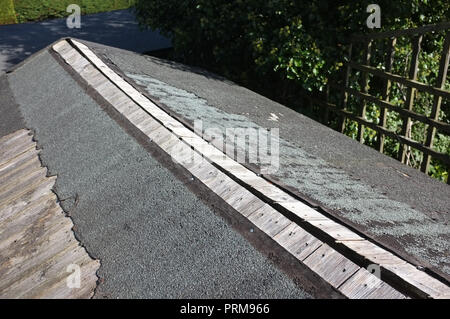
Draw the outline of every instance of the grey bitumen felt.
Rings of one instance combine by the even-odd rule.
[[[35,22],[19,24],[5,25],[0,26],[0,72],[4,71],[60,38],[65,37],[75,37],[137,52],[143,52],[167,48],[171,46],[171,41],[159,34],[159,32],[150,30],[140,30],[132,10],[119,10],[115,11],[81,16],[81,28],[68,28],[66,24],[66,19],[56,19],[39,22]]]
[[[86,42],[99,55],[113,64],[147,90],[149,94],[189,121],[203,120],[203,128],[214,127],[223,130],[228,127],[259,127],[280,129],[280,168],[273,176],[328,208],[335,209],[340,216],[390,248],[403,252],[424,265],[429,265],[441,272],[450,274],[449,242],[450,232],[448,225],[450,206],[450,187],[429,177],[422,173],[380,153],[322,125],[294,111],[224,79],[199,69],[160,59]]]
[[[25,120],[26,126],[34,130],[38,146],[42,148],[41,159],[52,175],[57,175],[55,190],[65,210],[69,211],[75,225],[75,233],[92,256],[101,260],[100,276],[105,280],[97,288],[96,297],[121,298],[183,297],[190,298],[216,297],[233,298],[241,297],[306,298],[311,297],[268,259],[251,245],[208,206],[201,201],[166,168],[157,161],[102,109],[54,59],[48,52],[44,51],[8,75],[9,86]]]

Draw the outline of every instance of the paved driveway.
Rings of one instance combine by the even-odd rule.
[[[62,37],[74,37],[104,44],[119,48],[137,52],[143,52],[171,47],[170,41],[166,38],[160,35],[158,31],[144,30],[140,30],[134,16],[132,10],[119,10],[117,11],[81,16],[81,29],[69,29],[66,24],[66,19],[58,19],[39,22],[0,26],[0,71],[4,71],[25,59],[30,55]]]

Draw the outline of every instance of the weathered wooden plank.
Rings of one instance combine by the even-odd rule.
[[[235,182],[231,180],[228,176],[224,175],[219,175],[215,178],[210,178],[207,183],[205,180],[205,184],[215,193],[218,194],[228,188],[235,184]]]
[[[67,58],[67,54],[71,53],[75,50],[71,46],[67,44],[67,46],[62,48],[62,49],[58,51],[59,54],[64,61],[65,62],[67,63],[66,58]]]
[[[170,155],[171,153],[171,151],[174,146],[178,146],[180,145],[179,143],[181,142],[178,137],[172,134],[171,134],[169,139],[159,145],[164,151]],[[176,153],[176,150],[175,151]]]
[[[209,149],[213,146],[206,144],[195,143],[190,143],[194,140],[192,139],[184,139],[185,143],[189,145],[191,147],[198,153],[207,161],[211,163],[213,161],[211,161],[209,156],[207,156],[207,153],[211,151],[213,149]],[[193,144],[197,144],[195,146],[191,145]]]
[[[86,54],[100,69],[102,73],[118,86],[133,100],[163,124],[160,128],[155,123],[151,123],[148,136],[169,152],[180,145],[172,135],[180,136],[200,153],[236,177],[247,183],[271,200],[285,207],[292,203],[299,203],[296,199],[290,196],[272,184],[257,176],[235,161],[222,155],[220,150],[215,149],[203,139],[187,129],[175,119],[159,108],[104,64],[98,57],[85,47]],[[225,175],[215,174],[215,169],[206,162],[197,154],[195,161],[182,164],[210,188],[228,202],[233,205],[245,216],[257,216],[257,211],[264,207],[263,201],[253,196],[244,197],[239,194],[240,186]],[[326,232],[345,245],[351,242],[360,242],[361,238],[343,226],[328,219],[313,209],[302,204],[290,205],[289,209],[306,221]],[[321,268],[315,264],[315,272],[325,271],[326,277],[331,272],[342,268],[343,274],[334,277],[334,285],[339,278],[348,278],[349,274],[356,272],[358,268],[353,269],[354,264],[331,248],[323,246],[321,242],[311,236],[316,242],[316,251],[312,249],[309,256],[304,256],[310,263],[313,258],[318,258],[316,255],[319,250],[327,249],[327,253],[323,257],[330,255],[336,256],[333,267],[330,258],[326,258],[326,265]],[[397,265],[399,261],[391,258],[383,249],[379,251],[365,252],[370,258]],[[368,68],[363,72],[371,72]],[[146,119],[142,123],[147,123]],[[215,157],[220,157],[216,161]],[[261,225],[266,225],[260,221]]]
[[[382,109],[391,110],[403,117],[409,117],[416,120],[437,128],[437,129],[450,134],[450,124],[445,123],[441,121],[431,119],[425,115],[420,114],[408,109],[403,108],[392,103],[387,99],[380,99],[379,97],[373,96],[367,93],[363,93],[351,88],[347,88],[337,85],[331,85],[339,90],[344,91],[357,97],[371,102],[377,105]],[[382,121],[381,119],[378,126],[382,128],[386,128]],[[388,82],[390,80],[385,80]]]
[[[77,263],[85,254],[85,250],[75,242],[73,246],[69,246],[67,250],[44,261],[44,264],[40,265],[38,269],[23,276],[18,280],[3,290],[2,294],[7,298],[11,298],[13,296],[17,298],[31,298],[38,293],[47,289],[47,285],[51,285],[55,279],[56,280],[62,277],[66,277],[70,274],[66,271],[68,265]],[[43,269],[45,269],[44,277],[43,274]]]
[[[333,286],[337,288],[341,285],[358,270],[360,269],[360,267],[324,243],[323,245],[306,258],[304,262],[308,267]]]
[[[413,50],[411,58],[409,73],[409,80],[416,80],[418,71],[419,59],[421,44],[423,37],[420,35],[414,39],[413,44]],[[413,87],[407,87],[407,94],[405,104],[405,108],[412,112],[413,106],[415,93],[416,89]],[[401,135],[408,137],[412,136],[411,135],[411,118],[407,117],[403,119]],[[401,144],[399,152],[399,159],[403,164],[406,161],[407,145]]]
[[[218,175],[219,174],[216,168],[209,163],[205,160],[199,155],[195,157],[195,161],[189,165],[188,164],[187,168],[191,174],[200,180],[204,183],[211,178]]]
[[[207,186],[211,189],[213,188],[217,189],[221,184],[226,183],[231,179],[224,174],[220,172],[215,168],[211,165],[204,167],[201,161],[197,161],[189,167],[196,167],[195,171],[190,169],[189,170],[195,177],[199,176],[201,181]]]
[[[26,176],[11,187],[0,192],[0,208],[7,203],[15,198],[20,196],[26,192],[31,188],[34,188],[46,178],[46,168],[42,168],[37,170]]]
[[[235,192],[236,190],[240,189],[240,187],[236,182],[229,178],[223,183],[220,183],[216,185],[213,185],[212,189],[217,195],[221,197],[225,197],[227,194],[231,194]]]
[[[391,72],[394,60],[395,48],[396,43],[397,39],[394,37],[389,40],[388,49],[386,56],[385,67],[385,72]],[[384,79],[384,85],[382,95],[382,100],[385,102],[389,102],[390,98],[391,81],[388,79]],[[387,118],[388,112],[388,108],[381,106],[380,109],[380,126],[386,127]],[[385,137],[382,133],[378,132],[377,147],[379,152],[383,153],[384,149],[384,145]]]
[[[183,124],[182,124],[176,120],[172,118],[174,120],[169,122],[168,122],[166,126],[169,130],[173,132],[173,130],[179,128],[177,129],[184,128],[185,128]]]
[[[360,241],[364,240],[364,239],[346,227],[331,220],[311,220],[310,218],[309,223],[313,225],[336,240],[349,240],[353,241],[357,240]]]
[[[241,176],[241,180],[254,189],[258,189],[259,188],[264,187],[270,184],[269,182],[264,179],[263,179],[255,174],[251,175],[252,174],[249,174],[242,177]]]
[[[51,191],[55,181],[55,178],[48,178],[36,186],[31,188],[8,202],[0,206],[0,223],[5,219],[10,217],[19,212],[27,206],[33,204],[33,202],[37,201],[44,197],[48,195],[54,195]]]
[[[28,135],[24,135],[19,138],[15,139],[14,143],[9,144],[4,146],[0,151],[0,167],[4,166],[5,164],[21,154],[32,148],[36,148],[36,143],[32,141],[32,137]]]
[[[229,185],[229,186],[219,193],[217,194],[225,201],[226,201],[234,196],[242,190],[242,187],[238,184],[236,182],[232,181]]]
[[[77,72],[80,73],[83,69],[89,65],[90,65],[90,62],[86,59],[83,57],[82,57],[75,63],[71,64],[72,68]]]
[[[108,92],[103,92],[101,93],[102,97],[106,99],[112,106],[117,105],[121,103],[123,103],[127,100],[129,100],[129,97],[122,91],[119,88],[115,87],[114,87],[106,94]]]
[[[71,237],[67,237],[70,232],[73,225],[70,220],[64,216],[60,209],[54,208],[48,211],[48,215],[42,217],[42,221],[38,221],[38,224],[28,224],[25,229],[10,236],[6,239],[2,239],[0,250],[1,257],[0,268],[0,291],[2,291],[13,282],[19,278],[23,278],[30,269],[36,268],[40,269],[41,262],[45,261],[62,249],[66,249],[68,243],[74,242],[77,246],[78,244],[71,233]],[[32,232],[36,228],[38,233]],[[59,245],[61,240],[64,245]]]
[[[56,198],[52,196],[46,196],[45,200],[41,201],[36,205],[29,205],[22,211],[15,215],[3,220],[0,224],[0,240],[1,242],[0,247],[9,243],[8,238],[12,238],[14,236],[23,238],[24,236],[23,232],[27,232],[28,227],[35,227],[35,225],[42,227],[46,226],[45,222],[54,217],[56,218],[51,221],[59,221],[59,214],[62,214],[61,208],[57,211],[58,206],[55,200]],[[50,214],[49,211],[54,212],[54,214]]]
[[[53,45],[53,49],[59,53],[63,52],[64,51],[66,52],[73,49],[73,47],[65,40],[63,40]]]
[[[66,47],[71,48],[71,47],[67,41],[63,40],[58,42],[52,46],[53,50],[57,51],[55,52],[60,52],[64,48]]]
[[[36,171],[41,169],[40,161],[36,156],[33,160],[27,162],[13,170],[4,176],[0,177],[0,194],[5,190],[9,188],[13,185],[25,178],[29,175]]]
[[[73,67],[75,65],[77,65],[81,62],[79,61],[85,60],[79,52],[74,49],[73,51],[69,51],[66,55],[67,56],[63,56],[66,62]]]
[[[196,134],[194,132],[183,126],[181,127],[176,127],[172,128],[173,133],[180,137],[185,138],[183,137],[188,137],[195,138],[196,136]]]
[[[86,65],[80,72],[77,73],[88,83],[90,83],[95,79],[93,78],[97,78],[97,81],[101,79],[101,74],[95,67],[95,66],[89,63],[90,64]]]
[[[258,199],[258,198],[254,196],[254,195],[245,189],[241,187],[239,191],[235,193],[230,196],[224,197],[224,200],[232,207],[236,210],[238,211],[240,210],[247,205],[253,200]],[[264,204],[262,201],[261,202]]]
[[[154,130],[147,135],[150,139],[158,145],[170,138],[171,134],[165,127],[162,126]]]
[[[395,274],[402,280],[414,287],[420,292],[433,298],[438,298],[439,296],[450,292],[449,287],[403,260],[389,252],[370,242],[363,240],[365,241],[342,241],[341,243],[359,254],[375,264],[379,264],[383,268]]]
[[[109,97],[112,100],[114,97],[115,93],[119,93],[117,92],[120,91],[114,84],[105,77],[105,81],[101,82],[93,87],[100,93],[101,91],[101,95],[105,97]]]
[[[297,200],[272,184],[268,183],[267,185],[263,186],[259,186],[255,187],[256,190],[267,197],[276,202],[282,203],[283,202],[293,202]]]
[[[406,297],[401,293],[396,290],[365,269],[361,268],[342,285],[339,289],[345,296],[351,299],[405,299]]]
[[[303,220],[307,221],[320,220],[329,220],[327,217],[310,207],[303,203],[299,201],[290,201],[288,202],[280,202],[279,204],[283,207],[290,211]]]
[[[161,122],[163,123],[170,117],[167,113],[151,102],[145,98],[144,103],[138,103],[144,109]]]
[[[135,126],[137,126],[137,125],[145,120],[151,116],[139,107],[137,110],[128,116],[128,120]]]
[[[179,141],[177,144],[172,147],[170,155],[174,161],[180,164],[184,167],[186,168],[191,167],[195,163],[201,161],[203,161],[202,157],[199,155],[187,145],[183,141]],[[204,182],[203,179],[202,182]]]
[[[62,57],[66,62],[66,63],[70,64],[72,63],[68,61],[70,61],[74,62],[74,58],[80,54],[73,48],[72,48],[68,50],[64,50],[63,52],[60,52],[60,54]]]
[[[192,167],[193,168],[191,173],[204,183],[208,187],[212,186],[218,178],[228,181],[230,178],[221,172],[216,168],[204,159],[199,156],[198,159]]]
[[[353,68],[362,71],[366,71],[384,79],[388,79],[395,82],[402,84],[408,87],[412,87],[420,91],[422,91],[445,98],[450,98],[450,92],[445,90],[439,89],[427,84],[422,83],[418,81],[408,79],[401,76],[389,72],[385,72],[384,70],[376,68],[371,66],[363,65],[353,62],[347,63]]]
[[[237,178],[245,182],[247,180],[252,180],[258,176],[253,172],[243,166],[239,164],[240,165],[235,167],[229,172],[231,173]],[[217,151],[218,153],[215,158],[219,158],[221,152],[219,151]],[[262,183],[259,184],[262,185]],[[247,185],[251,186],[248,184],[247,184]]]
[[[96,281],[97,283],[98,278],[96,273],[100,265],[100,261],[94,259],[92,262],[84,266],[82,270],[81,282],[87,283],[75,291],[71,291],[70,298],[79,299],[88,299],[93,297],[96,286]]]
[[[178,127],[178,128],[182,127],[182,124],[168,114],[162,110],[157,110],[155,109],[151,111],[154,113],[155,118],[156,118],[161,122],[169,129],[172,129]],[[142,96],[142,99],[146,99],[146,98]],[[153,105],[152,108],[154,108]]]
[[[200,137],[196,135],[191,138],[187,139],[185,139],[187,143],[193,147],[194,149],[199,150],[204,146],[207,145],[207,142],[205,141]]]
[[[254,212],[259,209],[263,207],[266,203],[260,200],[260,199],[256,197],[250,198],[252,197],[248,197],[248,200],[242,201],[236,208],[236,210],[244,216],[247,217]]]
[[[14,283],[19,282],[24,278],[35,272],[45,265],[45,262],[49,259],[53,258],[57,259],[59,253],[71,248],[75,247],[79,244],[74,241],[72,237],[68,238],[67,231],[63,232],[61,231],[54,234],[60,237],[52,237],[58,240],[53,242],[47,247],[52,250],[39,252],[29,256],[25,263],[22,259],[19,261],[14,261],[15,267],[7,266],[6,271],[2,269],[3,276],[0,279],[0,296],[5,299],[6,289],[9,289]],[[17,298],[18,293],[12,297],[12,293],[10,298]],[[62,234],[67,234],[65,238],[60,235]]]
[[[397,275],[408,283],[415,287],[432,298],[439,298],[442,296],[450,294],[450,288],[446,285],[408,263],[402,264],[381,264],[382,267],[388,270]]]
[[[361,74],[360,84],[362,93],[368,93],[369,86],[369,75],[366,71],[362,71]],[[366,42],[364,62],[365,65],[370,65],[371,51],[372,42],[373,41],[369,40]],[[357,140],[361,143],[365,142],[364,141],[364,125],[361,124],[363,123],[358,123],[358,127]],[[365,119],[366,109],[366,101],[364,100],[360,102],[359,111],[359,116],[364,119]]]
[[[70,296],[72,291],[74,294],[74,288],[69,288],[67,285],[67,279],[71,273],[66,270],[69,265],[76,265],[80,267],[80,278],[82,269],[87,265],[93,261],[90,258],[85,252],[83,248],[79,246],[65,256],[57,259],[45,273],[46,280],[41,282],[26,293],[22,295],[25,298],[42,298],[46,295],[52,295],[56,293],[62,293],[61,288],[66,290],[66,295]],[[80,279],[80,285],[81,283],[81,277]]]
[[[102,84],[107,82],[109,80],[102,75],[95,67],[88,66],[86,67],[85,67],[81,73],[79,73],[86,82],[91,86],[95,88]]]
[[[117,110],[121,108],[119,107],[124,103],[129,102],[127,103],[132,102],[130,99],[124,92],[117,88],[113,94],[109,96],[105,96],[104,98]]]

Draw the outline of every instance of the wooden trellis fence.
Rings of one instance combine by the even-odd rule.
[[[329,88],[327,90],[326,101],[308,96],[308,100],[313,104],[326,107],[325,117],[327,120],[329,111],[337,113],[340,117],[338,128],[342,133],[345,128],[345,118],[358,122],[358,130],[357,139],[362,143],[364,139],[364,128],[369,127],[377,132],[377,149],[383,153],[386,135],[400,142],[400,148],[397,159],[405,163],[408,146],[423,152],[423,160],[420,167],[423,172],[428,173],[431,157],[438,159],[450,168],[450,155],[433,150],[433,143],[437,129],[441,133],[450,135],[450,124],[440,121],[439,117],[442,99],[450,99],[450,91],[445,90],[450,53],[450,22],[412,29],[383,32],[353,37],[348,47],[348,60],[346,64],[343,85],[329,83],[329,87],[339,90],[342,94],[339,102],[335,104],[328,102]],[[433,86],[417,81],[417,76],[422,39],[425,34],[433,32],[445,32],[445,38],[440,60],[439,70],[436,82]],[[408,78],[391,73],[393,65],[396,42],[399,37],[410,39],[412,46],[412,52]],[[388,41],[384,70],[370,65],[372,47],[375,41]],[[433,96],[433,105],[429,116],[417,113],[413,109],[416,91],[426,92]],[[406,101],[403,107],[395,105],[388,100],[391,87],[394,82],[407,87]],[[412,119],[427,124],[425,142],[423,143],[413,140],[408,133],[411,128]],[[387,112],[397,112],[402,119],[402,126],[400,134],[386,128]],[[382,79],[383,83],[381,98],[368,94],[369,74]],[[366,105],[368,101],[380,107],[380,117],[378,123],[367,121],[366,116]],[[352,60],[352,50],[355,44],[365,44],[364,58],[362,64]],[[360,72],[360,90],[350,87],[349,82],[350,77],[355,70]],[[358,98],[359,102],[358,114],[348,111],[347,106],[350,96]],[[450,177],[447,181],[450,185]]]

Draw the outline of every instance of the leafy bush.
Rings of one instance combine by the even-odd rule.
[[[172,39],[174,47],[173,59],[207,68],[302,112],[306,112],[299,95],[299,91],[308,91],[312,94],[322,94],[327,83],[341,79],[341,71],[346,42],[352,34],[377,32],[381,30],[369,30],[366,25],[368,14],[365,7],[373,1],[327,0],[298,1],[286,0],[195,0],[136,0],[136,14],[141,25],[157,28]],[[450,15],[450,2],[443,0],[402,0],[394,1],[380,0],[382,30],[403,29],[445,21]],[[436,40],[425,39],[423,44],[424,50],[421,57],[419,79],[426,83],[432,83],[436,76],[442,44],[442,36]],[[410,52],[410,44],[400,41],[396,49],[395,73],[404,74]],[[415,112],[429,114],[431,106],[429,97],[418,93]],[[449,138],[438,134],[435,145],[436,150],[449,153]],[[404,99],[404,87],[393,87],[390,100],[401,105]],[[395,113],[390,111],[387,126],[398,131],[402,121]],[[412,138],[423,141],[424,125],[413,124]],[[373,130],[365,129],[365,144],[375,146],[377,135]],[[445,180],[444,168],[434,160],[431,174]],[[396,157],[399,143],[388,140],[385,153]],[[377,106],[368,104],[367,119],[378,119],[380,111]],[[421,152],[413,152],[411,165],[418,167],[421,159]],[[449,121],[448,105],[443,104],[440,120]],[[350,123],[345,130],[348,135],[356,136],[357,125]],[[373,81],[370,93],[379,94],[381,84]],[[382,66],[383,56],[374,56],[375,65]],[[348,107],[356,110],[358,101],[353,101]],[[359,84],[355,74],[353,85],[356,89]],[[333,125],[338,122],[332,118],[328,124]]]

